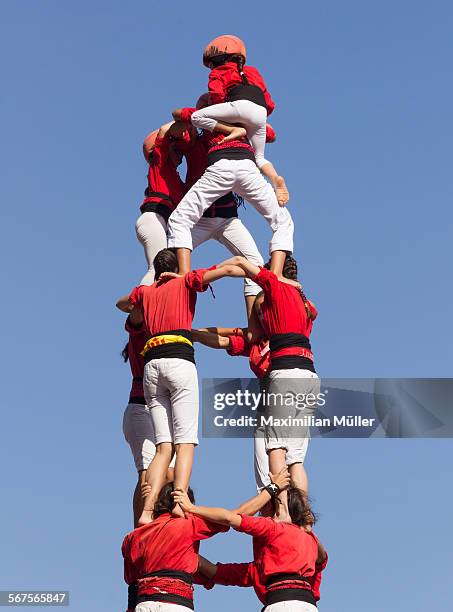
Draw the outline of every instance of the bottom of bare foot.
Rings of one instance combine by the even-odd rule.
[[[138,525],[141,526],[151,523],[153,520],[153,512],[150,510],[143,510],[143,511],[138,521]]]
[[[278,176],[275,182],[275,190],[279,206],[285,206],[289,199],[289,194],[284,178],[280,176]]]
[[[180,518],[185,518],[185,516],[184,512],[181,508],[179,504],[175,504],[175,505],[171,513],[173,517]]]
[[[221,143],[229,142],[230,141],[244,138],[246,136],[246,132],[245,128],[237,127],[233,129],[231,133],[226,136],[222,139]]]

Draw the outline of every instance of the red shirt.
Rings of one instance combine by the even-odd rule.
[[[242,516],[241,525],[236,530],[253,536],[254,561],[260,582],[264,585],[270,576],[279,573],[292,573],[309,578],[314,577],[316,560],[318,555],[318,547],[316,539],[312,534],[308,533],[296,525],[288,523],[279,523],[271,518]]]
[[[275,274],[265,268],[261,268],[260,271],[252,280],[262,287],[265,296],[261,309],[263,317],[262,324],[267,337],[270,338],[275,334],[292,333],[302,334],[309,338],[312,328],[314,319],[308,317],[300,292],[297,288],[289,284],[279,280]],[[308,306],[316,319],[317,312],[313,304],[309,301]]]
[[[136,529],[126,536],[122,545],[122,552],[124,559],[124,576],[126,583],[131,584],[146,574],[163,569],[169,569],[193,574],[197,571],[199,544],[200,540],[209,538],[220,532],[228,531],[228,527],[208,522],[197,516],[189,514],[186,519],[173,517],[169,514],[163,514],[152,522]]]
[[[191,330],[195,311],[197,292],[204,292],[207,288],[202,282],[207,269],[200,269],[188,273],[184,276],[172,279],[160,285],[154,284],[150,286],[142,285],[135,288],[130,295],[130,303],[141,308],[143,312],[144,321],[147,332],[151,336],[164,332],[178,329]]]
[[[228,62],[210,71],[208,83],[208,88],[210,96],[210,104],[217,104],[225,102],[229,91],[233,87],[237,85],[242,85],[242,81],[236,62]],[[258,87],[263,91],[267,108],[267,114],[270,115],[275,108],[275,104],[268,91],[266,85],[262,76],[256,68],[249,66],[245,66],[243,71],[250,85],[254,85]]]
[[[230,348],[226,351],[232,356],[244,356],[249,357],[249,364],[251,369],[258,378],[263,378],[268,372],[271,362],[270,357],[269,342],[265,337],[258,342],[254,343],[250,346],[242,333],[238,333],[230,336]]]
[[[227,564],[217,563],[217,573],[212,580],[206,579],[205,581],[199,580],[197,582],[203,584],[207,589],[212,588],[212,583],[228,586],[253,587],[258,598],[264,605],[266,598],[266,587],[261,578],[255,562],[249,563],[235,563]],[[328,561],[327,557],[322,564],[315,564],[315,572],[313,576],[309,581],[312,585],[312,592],[317,602],[320,598],[320,589],[322,573],[326,566]]]
[[[144,398],[143,383],[144,359],[140,352],[142,352],[148,337],[145,327],[143,323],[138,326],[133,326],[127,317],[125,325],[125,330],[129,333],[128,354],[130,367],[133,379],[130,396]]]
[[[157,138],[150,158],[148,174],[148,186],[142,206],[147,203],[159,203],[167,207],[170,215],[184,195],[184,185],[174,164],[169,158],[169,151],[172,140],[166,135],[164,138]],[[171,201],[161,196],[157,195],[159,193],[169,197]]]

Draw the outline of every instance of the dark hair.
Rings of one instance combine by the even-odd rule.
[[[175,505],[174,503],[173,496],[171,495],[174,490],[174,482],[169,482],[162,488],[155,504],[153,513],[155,518],[165,513],[170,513]],[[187,493],[189,498],[192,503],[196,502],[195,501],[194,495],[192,490],[189,486]]]
[[[121,353],[124,362],[127,362],[129,358],[129,351],[128,349],[129,343],[126,343],[126,344]]]
[[[311,508],[308,498],[304,492],[297,488],[293,487],[289,487],[287,490],[288,508],[292,523],[300,527],[304,527],[308,525],[314,525],[316,521],[316,517]]]
[[[283,267],[282,273],[284,277],[294,281],[298,282],[298,267],[297,262],[294,257],[286,253],[286,258]],[[306,312],[309,319],[315,319],[314,315],[310,307],[309,302],[301,287],[299,290],[301,297],[303,301]],[[263,266],[270,271],[270,260]]]
[[[220,66],[228,62],[232,62],[236,63],[241,80],[243,85],[249,85],[249,81],[244,73],[245,57],[241,54],[231,54],[225,53],[220,55],[212,57],[209,60],[215,68]]]
[[[176,254],[176,249],[172,248],[165,248],[158,252],[154,259],[153,264],[155,272],[155,280],[158,280],[159,276],[164,272],[178,272],[178,262]]]

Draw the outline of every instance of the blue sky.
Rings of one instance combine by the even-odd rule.
[[[250,64],[259,66],[278,105],[272,120],[279,138],[267,153],[288,180],[303,286],[320,311],[312,338],[319,374],[332,377],[451,377],[451,240],[453,224],[451,166],[453,88],[451,82],[451,3],[397,0],[287,3],[230,2],[219,7],[204,0],[189,5],[138,2],[22,2],[4,1],[0,9],[1,93],[1,235],[3,339],[0,533],[2,541],[0,589],[70,589],[73,611],[123,609],[125,597],[119,544],[131,525],[130,498],[136,475],[121,429],[122,414],[128,396],[129,374],[119,355],[125,340],[122,315],[114,309],[115,299],[137,283],[144,270],[144,258],[133,228],[146,180],[140,145],[146,133],[168,120],[171,108],[192,103],[205,89],[207,74],[200,61],[203,46],[214,36],[228,31],[246,39]],[[307,464],[312,495],[320,517],[318,532],[331,553],[319,610],[379,612],[383,607],[413,612],[432,607],[433,593],[441,610],[451,602],[452,440],[317,440],[312,443]],[[254,492],[251,441],[200,441],[192,483],[201,502],[234,506]],[[244,321],[240,281],[225,280],[217,284],[215,302],[209,293],[200,298],[196,324],[239,325]],[[196,596],[199,612],[261,609],[252,591],[219,588]],[[247,361],[202,349],[197,352],[200,376],[248,376]],[[210,541],[202,550],[213,560],[242,561],[251,559],[251,542],[245,535],[229,534]],[[240,212],[265,255],[270,232],[250,206]],[[204,266],[221,260],[226,254],[218,244],[205,245],[195,254],[194,264]]]

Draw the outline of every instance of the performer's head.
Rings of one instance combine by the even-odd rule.
[[[161,490],[154,506],[154,517],[156,518],[161,515],[167,513],[171,513],[175,504],[173,498],[172,493],[174,490],[174,483],[170,482],[165,485]],[[189,498],[192,503],[196,502],[195,501],[194,495],[192,490],[189,486],[187,493]]]
[[[153,264],[155,272],[155,280],[157,281],[160,276],[163,272],[178,272],[178,262],[176,254],[176,249],[172,248],[165,248],[158,252],[154,259]]]
[[[316,518],[310,506],[309,500],[305,493],[298,488],[294,487],[290,487],[287,489],[288,509],[292,523],[301,527],[311,526],[315,524]]]

